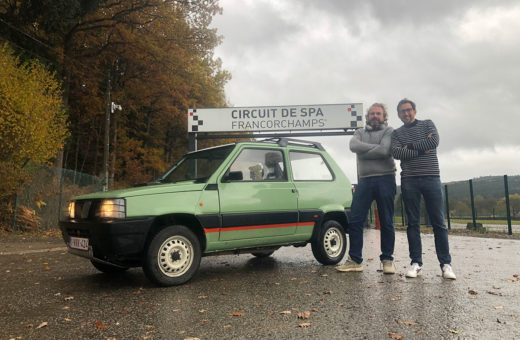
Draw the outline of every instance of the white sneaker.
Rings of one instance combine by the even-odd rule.
[[[442,275],[444,279],[448,279],[455,280],[456,278],[456,276],[450,264],[444,264],[442,268]]]
[[[422,267],[417,263],[412,263],[411,267],[405,275],[406,277],[410,278],[414,278],[422,275]]]

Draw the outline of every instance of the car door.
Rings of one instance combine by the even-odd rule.
[[[270,243],[274,243],[287,236],[295,233],[298,221],[297,200],[297,193],[292,183],[288,181],[284,154],[281,149],[269,148],[257,148],[247,147],[242,150],[233,162],[219,184],[219,190],[220,208],[222,223],[219,239],[224,241],[229,240],[245,240],[241,246],[266,245]]]

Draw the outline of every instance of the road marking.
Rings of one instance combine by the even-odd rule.
[[[23,255],[30,254],[47,252],[58,251],[66,251],[67,249],[67,247],[56,247],[54,248],[50,248],[35,250],[25,250],[21,251],[5,252],[0,252],[0,255]]]

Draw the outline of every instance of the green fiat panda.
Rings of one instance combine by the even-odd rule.
[[[215,254],[230,253],[248,253],[260,257],[269,256],[281,246],[304,246],[309,243],[316,261],[326,265],[336,264],[343,258],[347,245],[348,212],[352,198],[350,182],[335,162],[319,143],[285,138],[276,138],[255,142],[240,142],[188,153],[155,181],[145,186],[77,196],[69,203],[67,215],[59,222],[62,235],[70,253],[90,259],[94,267],[105,273],[116,273],[132,267],[142,267],[147,278],[158,285],[167,286],[182,284],[191,279],[199,268],[201,257]]]

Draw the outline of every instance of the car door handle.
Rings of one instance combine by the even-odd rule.
[[[291,191],[294,193],[297,193],[298,191],[298,190],[293,188]]]

